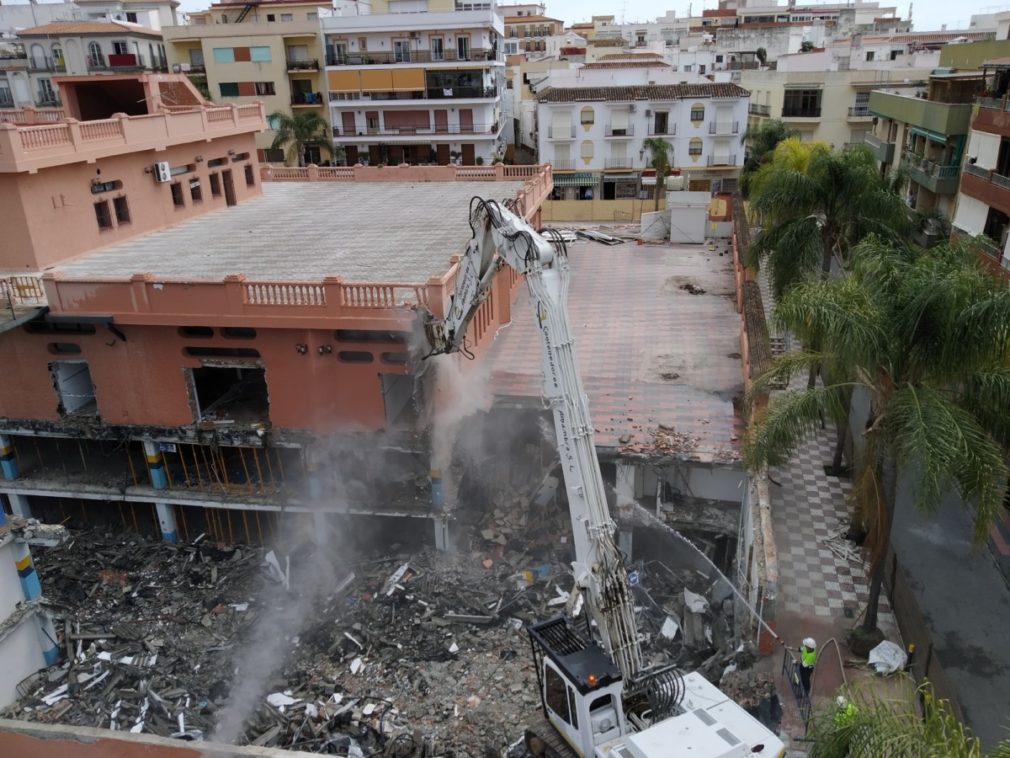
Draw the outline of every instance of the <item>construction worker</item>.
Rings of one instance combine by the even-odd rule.
[[[808,637],[803,640],[799,649],[800,657],[800,678],[803,689],[805,693],[810,694],[810,689],[811,678],[816,662],[817,655],[816,648],[816,641],[812,638]]]
[[[856,715],[856,707],[853,703],[843,696],[836,697],[836,711],[834,717],[834,722],[837,728],[842,729],[852,726]]]

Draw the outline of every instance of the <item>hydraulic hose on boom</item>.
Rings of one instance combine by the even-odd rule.
[[[567,308],[570,266],[562,237],[546,232],[551,241],[535,231],[526,221],[501,204],[475,197],[470,205],[470,224],[473,234],[458,268],[455,290],[447,316],[439,321],[428,314],[424,327],[433,354],[460,352],[470,355],[465,343],[466,331],[476,311],[487,296],[496,273],[505,264],[524,275],[541,338],[543,395],[552,412],[571,518],[575,549],[574,574],[577,587],[583,592],[589,614],[597,625],[603,646],[628,682],[633,682],[644,667],[624,558],[614,541],[616,526],[609,514],[602,477],[596,452],[587,396],[583,390]]]

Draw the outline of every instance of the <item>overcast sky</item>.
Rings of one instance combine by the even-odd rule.
[[[548,15],[562,19],[568,24],[578,21],[588,21],[592,15],[613,14],[618,20],[623,19],[628,22],[652,20],[670,10],[675,10],[678,16],[688,16],[690,10],[697,14],[702,9],[717,7],[717,0],[545,0]],[[915,0],[913,14],[915,30],[922,31],[938,29],[945,23],[949,29],[967,28],[971,14],[1001,10],[1010,10],[1010,0],[1005,5],[996,5],[993,0]],[[182,0],[181,9],[185,11],[201,10],[207,8],[212,0]],[[898,15],[904,18],[908,16],[908,0],[895,3]],[[894,0],[879,0],[882,6],[889,6]],[[503,0],[508,3],[517,2],[521,0]],[[797,4],[803,4],[808,0],[797,0]]]

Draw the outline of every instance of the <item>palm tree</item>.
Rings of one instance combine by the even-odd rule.
[[[790,286],[808,277],[819,268],[823,277],[827,276],[835,260],[844,265],[850,248],[870,232],[886,238],[902,239],[906,236],[908,225],[907,208],[893,187],[880,177],[875,160],[867,149],[858,147],[842,152],[834,152],[822,142],[808,146],[795,139],[786,139],[775,148],[772,160],[751,179],[751,204],[763,222],[763,229],[748,252],[749,263],[756,266],[763,261],[769,266],[774,293],[778,298]]]
[[[1007,284],[988,273],[966,247],[948,242],[927,252],[894,245],[872,235],[852,251],[851,272],[828,280],[808,280],[789,289],[773,313],[779,325],[796,333],[805,344],[820,347],[782,355],[751,390],[751,397],[759,396],[795,369],[822,364],[846,379],[823,386],[783,393],[772,400],[749,434],[745,453],[750,466],[758,470],[783,464],[825,415],[842,422],[847,414],[845,401],[851,392],[866,394],[870,408],[854,491],[872,540],[869,601],[863,624],[854,634],[865,640],[875,636],[886,546],[889,542],[899,472],[913,484],[916,504],[928,514],[953,489],[973,512],[976,541],[982,542],[1002,505],[1010,438],[1010,294]]]
[[[656,137],[645,138],[643,148],[649,151],[651,159],[651,165],[656,171],[655,210],[658,211],[660,198],[670,166],[669,152],[672,146],[666,140]]]
[[[285,149],[286,161],[304,166],[308,161],[308,147],[316,147],[322,152],[331,153],[329,127],[324,119],[314,112],[305,111],[292,115],[277,110],[268,117],[268,122],[274,124],[277,133],[271,146],[272,150]]]
[[[1010,755],[1010,741],[1004,739],[988,753],[983,753],[980,742],[957,718],[949,701],[937,698],[930,684],[924,681],[913,697],[886,699],[869,687],[845,689],[846,702],[853,707],[839,710],[835,704],[815,714],[806,737],[811,744],[809,758],[923,758],[929,756],[940,758],[1006,758]]]
[[[798,136],[798,132],[786,126],[781,120],[772,119],[763,122],[760,126],[754,129],[748,129],[743,136],[742,141],[747,147],[747,153],[741,178],[741,190],[746,198],[749,193],[751,176],[763,165],[769,162],[777,146],[783,141]]]

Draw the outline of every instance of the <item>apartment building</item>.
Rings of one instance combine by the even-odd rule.
[[[1010,272],[1010,114],[1010,56],[991,60],[983,64],[985,80],[984,92],[975,101],[976,107],[972,114],[968,141],[953,222],[954,234],[977,238],[984,261]]]
[[[0,60],[0,108],[59,107],[61,103],[60,93],[54,77],[61,74],[76,75],[98,74],[133,71],[164,71],[167,65],[161,34],[149,28],[117,21],[61,21],[25,29],[19,32],[25,56]]]
[[[900,167],[906,176],[905,198],[910,208],[922,214],[937,213],[950,220],[953,216],[962,162],[966,145],[974,99],[983,91],[983,78],[980,72],[952,73],[930,75],[927,87],[910,87],[876,90],[870,95],[869,108],[877,122],[873,132],[867,135],[867,142],[882,165],[882,171],[887,172]]]
[[[304,155],[288,157],[283,146],[274,149],[277,121],[271,114],[316,113],[330,127],[324,83],[324,53],[319,19],[332,13],[330,3],[283,0],[266,0],[255,6],[239,21],[245,6],[240,2],[219,2],[203,13],[190,15],[190,25],[166,27],[164,32],[169,61],[173,69],[187,73],[209,98],[221,104],[262,102],[268,118],[268,129],[257,137],[256,147],[261,161],[318,164],[330,161],[329,135],[320,131],[320,144],[305,145]]]
[[[650,157],[642,142],[650,136],[665,139],[672,147],[670,158],[672,168],[688,178],[691,189],[708,190],[715,186],[732,187],[744,162],[741,137],[746,127],[749,92],[732,83],[642,84],[618,86],[549,87],[538,94],[539,160],[553,165],[558,199],[597,197],[612,199],[638,196],[642,171],[650,168]]]
[[[324,19],[321,24],[326,46],[326,72],[333,140],[346,164],[457,163],[465,165],[488,164],[504,154],[505,140],[501,101],[504,86],[503,21],[492,9],[456,11],[448,0],[427,0],[424,11],[407,14],[381,12],[386,9],[373,2],[373,15]]]
[[[180,3],[176,0],[74,0],[74,4],[79,10],[81,18],[89,20],[107,20],[134,23],[157,31],[164,27],[178,24],[178,10]]]
[[[824,50],[816,53],[799,54],[795,57],[810,64],[801,68],[774,71],[764,70],[744,70],[739,73],[739,84],[751,93],[748,122],[750,128],[756,128],[767,119],[780,119],[790,128],[796,130],[804,141],[822,141],[838,149],[863,143],[867,135],[873,131],[873,114],[870,108],[871,92],[884,86],[901,87],[906,82],[926,81],[931,71],[915,69],[867,70],[825,70],[821,67],[829,55]],[[782,56],[786,61],[794,56]]]
[[[564,30],[564,21],[541,15],[508,15],[504,17],[504,50],[506,55],[522,53],[546,53],[548,48],[548,38],[563,34]]]

